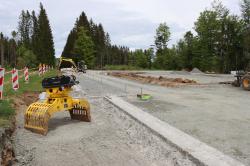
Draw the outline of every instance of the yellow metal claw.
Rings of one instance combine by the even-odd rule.
[[[61,84],[64,86],[57,87],[59,86],[52,87],[54,86],[45,86],[46,91],[47,95],[48,96],[46,100],[42,102],[37,102],[30,105],[26,111],[24,117],[24,127],[27,129],[40,134],[46,135],[48,131],[48,123],[51,116],[52,118],[53,113],[61,111],[69,111],[71,118],[72,119],[89,122],[91,121],[90,110],[90,106],[87,100],[83,99],[73,99],[69,94],[69,93],[72,89],[71,90],[72,83],[70,87],[68,84]],[[57,78],[60,79],[62,78]]]

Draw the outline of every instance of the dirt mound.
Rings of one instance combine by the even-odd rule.
[[[201,74],[204,73],[197,68],[192,68],[194,69],[190,72],[193,73]]]
[[[169,87],[174,87],[186,85],[190,85],[197,84],[197,82],[193,80],[186,79],[180,78],[171,78],[160,76],[158,78],[156,77],[146,76],[138,75],[141,73],[137,73],[133,72],[134,73],[128,72],[108,72],[107,75],[109,75],[120,78],[124,78],[126,79],[138,81],[142,83],[156,84],[159,85]]]

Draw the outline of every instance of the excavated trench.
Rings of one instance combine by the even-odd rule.
[[[6,166],[12,165],[18,160],[16,160],[14,144],[12,137],[14,133],[16,130],[16,118],[14,117],[9,121],[11,121],[10,123],[7,127],[0,129],[1,137],[0,141],[1,157],[1,165]],[[34,92],[25,92],[24,94],[18,97],[12,97],[13,101],[13,107],[16,111],[16,113],[20,112],[30,104],[38,99],[38,93]]]

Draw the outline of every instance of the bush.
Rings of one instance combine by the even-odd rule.
[[[18,62],[18,67],[21,68],[26,67],[24,66],[35,67],[37,66],[37,61],[36,56],[33,52],[33,51],[28,49],[23,46],[20,46],[17,51],[17,52],[19,56],[17,60]]]

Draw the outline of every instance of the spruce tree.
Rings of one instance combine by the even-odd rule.
[[[40,48],[41,50],[38,55],[38,59],[40,62],[52,65],[54,65],[55,61],[55,55],[54,44],[53,39],[52,32],[47,15],[46,11],[41,3],[40,4],[40,12],[38,18],[38,37],[40,40]]]
[[[19,18],[18,27],[18,32],[21,44],[22,44],[28,49],[32,48],[31,47],[31,39],[32,27],[32,23],[31,16],[29,12],[30,11],[26,11],[26,13],[23,9]]]
[[[87,31],[83,28],[85,27],[79,27],[79,31],[77,35],[78,35],[78,39],[76,40],[74,48],[76,57],[74,58],[75,62],[80,62],[78,61],[84,60],[89,69],[94,67],[94,60],[95,62],[94,53],[94,44],[91,38],[87,35]]]
[[[64,49],[62,53],[62,56],[67,58],[71,58],[73,57],[74,45],[77,38],[77,33],[75,29],[71,30],[69,35],[68,36]]]
[[[63,57],[72,58],[74,58],[75,57],[74,52],[75,52],[74,48],[76,40],[78,39],[78,35],[77,35],[79,31],[79,28],[83,27],[85,29],[85,33],[89,36],[91,36],[91,32],[90,24],[85,13],[83,11],[80,16],[76,19],[75,25],[72,30],[71,30],[69,34],[65,45],[62,54]]]
[[[32,45],[32,49],[33,53],[37,56],[41,50],[40,47],[39,33],[39,29],[38,22],[36,15],[34,11],[32,11],[32,22],[33,26],[32,24],[33,29],[31,39]]]

